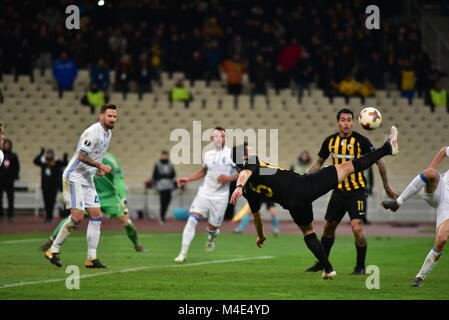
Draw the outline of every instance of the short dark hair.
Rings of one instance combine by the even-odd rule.
[[[343,114],[351,114],[351,115],[354,120],[354,115],[353,111],[347,108],[342,108],[344,109],[339,110],[336,116],[337,122],[340,118],[340,115]]]
[[[117,106],[113,104],[106,104],[102,106],[101,109],[100,113],[103,114],[107,111],[106,110],[110,109],[113,110],[117,110]]]
[[[169,152],[166,150],[162,150],[161,153],[161,155],[169,155]]]
[[[214,128],[214,130],[225,131],[227,131],[222,127],[218,126]]]
[[[249,143],[245,142],[243,144],[236,146],[235,145],[232,149],[231,157],[234,164],[238,165],[244,163],[238,163],[237,160],[237,155],[243,156],[247,155],[247,148],[248,144]],[[239,162],[241,161],[239,157]]]

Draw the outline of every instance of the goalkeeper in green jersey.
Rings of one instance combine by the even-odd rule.
[[[120,164],[114,156],[110,153],[106,153],[102,161],[103,164],[108,165],[112,168],[111,172],[101,176],[95,174],[94,181],[95,186],[100,202],[101,210],[106,217],[111,218],[118,218],[122,223],[126,231],[127,236],[132,242],[136,251],[139,252],[148,252],[148,250],[139,245],[138,240],[137,231],[128,215],[128,210],[126,206],[126,199],[127,195]],[[48,250],[51,246],[59,231],[62,226],[70,217],[70,216],[60,222],[48,240],[41,246],[41,250],[44,251]]]

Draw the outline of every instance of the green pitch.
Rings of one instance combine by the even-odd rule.
[[[218,237],[216,250],[210,253],[204,251],[207,234],[198,232],[192,244],[187,263],[177,264],[172,260],[179,252],[181,234],[155,233],[140,233],[141,244],[149,249],[149,253],[136,253],[123,232],[102,232],[98,256],[108,269],[92,270],[83,268],[86,250],[85,233],[74,232],[64,245],[61,257],[63,264],[62,269],[49,264],[38,248],[48,234],[0,235],[0,299],[220,299],[259,299],[263,300],[318,299],[449,299],[449,258],[444,255],[422,288],[412,288],[409,284],[419,269],[434,241],[430,238],[381,238],[369,237],[367,265],[377,265],[380,269],[380,289],[368,290],[365,286],[366,276],[349,276],[355,262],[355,251],[352,237],[338,237],[331,255],[331,260],[338,274],[337,279],[324,281],[319,273],[308,273],[302,272],[314,262],[313,256],[306,248],[301,235],[281,235],[277,238],[269,236],[264,248],[260,249],[255,246],[255,235],[222,234]],[[67,290],[65,269],[69,265],[79,265],[81,276],[79,290]]]

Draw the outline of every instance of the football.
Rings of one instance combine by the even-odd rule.
[[[372,130],[376,129],[381,126],[382,120],[382,116],[380,112],[376,108],[372,107],[366,107],[360,112],[359,117],[359,123],[364,129],[368,130]]]

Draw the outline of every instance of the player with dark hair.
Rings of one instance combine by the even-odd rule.
[[[97,257],[97,249],[100,237],[101,229],[102,214],[100,210],[100,204],[93,180],[94,174],[103,175],[111,172],[111,167],[102,163],[103,158],[107,151],[112,133],[111,131],[114,127],[117,120],[117,109],[115,105],[108,104],[101,107],[101,109],[98,122],[92,125],[83,132],[80,138],[75,152],[63,174],[63,191],[64,201],[67,209],[70,209],[70,219],[62,225],[50,249],[45,252],[44,257],[55,265],[61,268],[62,264],[59,258],[59,253],[62,245],[69,235],[83,219],[85,210],[87,210],[90,219],[87,230],[87,240],[88,246],[87,259],[84,265],[88,268],[106,268]]]
[[[261,248],[266,239],[260,212],[261,200],[268,199],[279,204],[289,211],[294,221],[303,233],[306,245],[324,267],[322,278],[327,279],[332,279],[336,277],[336,273],[328,259],[325,249],[317,237],[312,226],[313,214],[311,207],[313,201],[335,188],[354,172],[360,172],[371,166],[386,155],[396,155],[399,151],[397,141],[397,129],[392,125],[387,140],[383,146],[366,154],[362,157],[333,166],[326,167],[312,174],[300,175],[292,171],[283,169],[259,159],[257,155],[251,154],[247,143],[233,148],[232,157],[239,170],[239,175],[236,188],[231,196],[230,203],[235,204],[238,198],[243,195],[247,199],[254,217],[254,223],[258,236],[255,244]]]
[[[177,179],[177,184],[180,188],[189,182],[197,180],[205,177],[204,182],[199,186],[197,194],[194,199],[189,210],[190,214],[183,231],[180,254],[173,260],[185,263],[190,245],[195,235],[196,227],[199,220],[203,217],[208,219],[208,239],[206,245],[206,251],[213,251],[215,247],[215,240],[219,233],[219,227],[221,226],[228,202],[230,190],[229,185],[231,181],[235,181],[237,177],[234,173],[234,166],[231,159],[231,149],[225,145],[225,129],[221,127],[216,127],[213,131],[211,141],[214,145],[214,149],[207,151],[204,155],[202,168],[187,177],[182,177]]]
[[[124,182],[121,165],[114,155],[110,153],[106,153],[102,161],[102,163],[111,167],[111,172],[100,176],[98,174],[94,176],[94,184],[99,197],[102,213],[109,218],[117,218],[122,224],[128,237],[134,246],[135,251],[140,252],[148,252],[148,250],[141,246],[138,241],[138,236],[136,228],[128,215],[126,186]],[[68,217],[60,222],[50,237],[40,248],[42,251],[46,251],[50,248],[57,236],[61,228],[71,217]],[[88,216],[87,212],[85,212],[84,217]]]
[[[367,249],[367,242],[363,228],[363,219],[366,212],[368,194],[367,185],[367,181],[362,172],[355,172],[339,183],[332,193],[332,195],[327,207],[325,218],[326,221],[323,234],[321,241],[328,257],[335,240],[335,231],[347,211],[351,220],[351,225],[355,240],[355,245],[357,254],[356,261],[356,265],[352,274],[357,275],[365,274],[365,264]],[[350,109],[343,108],[336,115],[336,123],[338,132],[327,137],[323,142],[317,158],[308,170],[308,173],[313,173],[320,169],[328,157],[331,156],[333,165],[341,164],[361,157],[371,151],[375,149],[369,139],[357,132],[353,131],[354,121],[354,114]],[[385,191],[389,197],[394,198],[398,196],[396,193],[389,185],[385,164],[383,160],[379,159],[376,163],[378,167]],[[306,272],[314,272],[322,270],[323,266],[318,262],[306,270]]]

